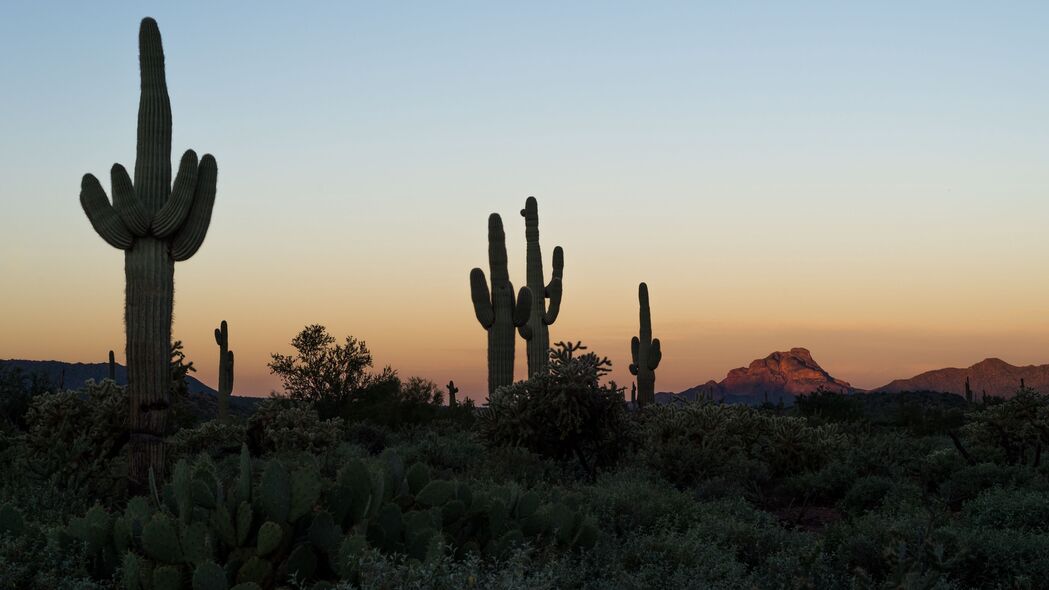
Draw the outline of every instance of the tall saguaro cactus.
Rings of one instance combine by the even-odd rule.
[[[545,373],[549,360],[549,326],[555,322],[559,312],[562,296],[562,281],[564,260],[562,247],[555,247],[553,255],[553,273],[549,283],[544,283],[543,263],[539,239],[537,200],[530,196],[526,201],[525,208],[521,210],[521,215],[525,218],[527,247],[526,255],[527,269],[527,285],[532,294],[531,311],[527,325],[520,328],[520,334],[527,342],[528,364],[529,377],[539,373]],[[547,298],[550,302],[548,309],[546,302]]]
[[[116,378],[116,370],[115,355],[113,350],[110,350],[108,354],[108,378],[115,382]]]
[[[227,321],[223,320],[220,325],[215,331],[215,339],[220,348],[219,362],[218,405],[218,415],[221,420],[228,418],[229,399],[232,394],[234,379],[234,353],[229,348],[229,338]]]
[[[532,303],[532,294],[528,287],[522,287],[517,295],[516,306],[514,300],[514,289],[509,279],[505,235],[501,217],[494,213],[489,216],[488,225],[489,257],[491,280],[491,292],[488,286],[484,271],[479,268],[472,269],[470,275],[471,295],[477,320],[488,333],[488,387],[490,395],[499,387],[513,383],[515,347],[515,328],[524,326],[528,320]]]
[[[648,289],[646,284],[642,282],[639,286],[640,324],[639,335],[632,338],[631,345],[632,363],[629,368],[631,373],[637,377],[637,401],[639,405],[643,406],[654,402],[655,370],[661,361],[661,350],[659,338],[653,339]]]
[[[171,114],[160,33],[156,22],[150,18],[142,20],[139,36],[141,87],[134,182],[120,163],[111,168],[112,204],[97,178],[89,173],[83,177],[80,202],[95,231],[109,244],[125,252],[125,300],[126,358],[131,403],[130,416],[130,477],[134,485],[144,486],[151,468],[159,478],[163,475],[165,458],[163,437],[167,434],[171,387],[170,362],[174,263],[191,258],[203,242],[209,226],[216,192],[217,164],[209,153],[198,160],[196,153],[189,149],[182,157],[173,186],[171,176]]]

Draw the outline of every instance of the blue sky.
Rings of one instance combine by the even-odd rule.
[[[81,173],[105,174],[112,162],[133,163],[137,97],[137,25],[142,16],[155,16],[164,37],[174,115],[174,153],[190,147],[217,155],[221,181],[214,225],[199,258],[179,267],[175,331],[208,369],[210,326],[241,312],[240,326],[259,324],[242,366],[256,389],[268,387],[264,361],[310,320],[364,338],[394,365],[444,382],[446,371],[482,383],[483,333],[472,318],[467,293],[468,268],[485,263],[484,219],[497,210],[510,225],[527,195],[537,195],[547,258],[556,242],[566,246],[566,292],[561,337],[598,342],[623,370],[640,279],[652,286],[656,332],[668,332],[666,387],[690,387],[775,349],[806,345],[833,374],[869,387],[929,365],[967,364],[995,354],[1014,361],[1049,361],[1038,348],[1049,341],[1049,281],[1038,272],[1049,262],[1049,166],[1049,4],[1033,2],[736,3],[479,2],[311,3],[306,7],[274,2],[20,2],[0,7],[0,196],[0,272],[24,287],[0,305],[26,311],[0,325],[0,356],[91,356],[90,339],[118,340],[121,288],[120,259],[94,236],[75,202]],[[513,236],[511,272],[523,277],[523,238]],[[870,351],[855,343],[876,341],[878,368],[864,366]],[[81,291],[76,305],[66,305],[60,293],[74,284]],[[958,339],[940,352],[928,351],[927,339]],[[28,327],[83,325],[77,335]]]

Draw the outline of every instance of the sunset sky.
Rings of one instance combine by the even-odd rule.
[[[265,395],[280,385],[265,365],[306,324],[321,323],[340,339],[349,333],[366,341],[379,364],[444,383],[453,378],[467,395],[484,398],[486,335],[472,314],[469,269],[487,266],[487,216],[498,211],[507,227],[511,279],[525,283],[524,223],[519,214],[527,195],[537,196],[546,273],[556,244],[565,248],[564,301],[550,340],[581,340],[615,362],[614,378],[629,387],[629,341],[638,330],[637,283],[650,285],[654,334],[664,343],[656,391],[682,390],[777,350],[804,345],[828,372],[863,389],[943,366],[966,366],[993,355],[1017,365],[1049,361],[1049,3],[861,3],[333,2],[300,7],[286,2],[130,2],[4,3],[0,17],[0,357],[102,362],[111,348],[123,359],[123,255],[96,236],[78,203],[80,177],[90,171],[105,180],[114,161],[133,167],[138,90],[137,31],[142,16],[156,17],[164,39],[174,124],[173,157],[190,148],[217,156],[218,194],[209,235],[194,259],[176,265],[175,332],[204,382],[215,386],[218,351],[211,331],[225,318],[237,358],[236,394]],[[518,340],[518,377],[524,377],[524,340]]]

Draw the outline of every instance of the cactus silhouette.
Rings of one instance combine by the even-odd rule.
[[[449,407],[455,407],[457,402],[456,397],[457,392],[458,394],[459,389],[455,386],[454,381],[450,380],[446,387],[447,387],[449,396]]]
[[[228,410],[230,397],[233,389],[234,375],[234,352],[229,350],[228,343],[229,339],[227,323],[224,319],[215,331],[215,339],[220,348],[219,362],[218,405],[218,415],[220,419],[228,419]]]
[[[549,326],[555,322],[559,313],[562,296],[563,251],[560,246],[554,248],[552,277],[549,283],[544,284],[544,277],[539,237],[537,200],[530,196],[526,201],[525,208],[521,210],[521,215],[525,218],[527,247],[526,255],[527,269],[527,285],[532,294],[531,311],[527,324],[519,328],[520,334],[527,342],[528,366],[528,376],[546,372],[549,361]],[[547,309],[546,299],[551,301]]]
[[[134,484],[145,485],[151,467],[159,478],[163,475],[165,456],[163,437],[167,434],[171,386],[169,364],[173,302],[174,262],[188,260],[201,246],[209,225],[216,192],[217,166],[212,155],[205,155],[198,161],[196,153],[189,149],[183,156],[173,186],[171,179],[171,114],[160,33],[156,22],[150,18],[142,20],[139,36],[141,87],[138,119],[136,163],[133,183],[125,168],[118,163],[111,168],[112,204],[97,178],[89,173],[83,177],[80,202],[94,229],[107,243],[125,252],[125,301],[126,357],[131,404],[130,477]]]
[[[631,345],[632,363],[629,368],[631,373],[637,377],[637,402],[641,406],[655,402],[654,393],[655,376],[654,371],[658,366],[661,359],[660,340],[652,338],[652,331],[648,289],[646,284],[642,282],[639,286],[640,324],[639,335],[632,338]]]
[[[113,381],[117,380],[116,379],[116,370],[114,350],[110,350],[108,354],[108,378]]]
[[[483,269],[473,268],[470,273],[471,295],[477,320],[488,333],[488,386],[490,395],[499,387],[514,383],[515,327],[523,327],[529,318],[533,295],[527,287],[522,287],[518,293],[515,306],[513,287],[509,279],[504,229],[499,215],[494,213],[489,216],[488,230],[491,289],[490,293]]]

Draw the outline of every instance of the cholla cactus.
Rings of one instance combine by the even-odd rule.
[[[95,231],[109,244],[125,252],[125,294],[126,356],[131,402],[130,478],[139,485],[146,483],[150,468],[162,476],[165,458],[163,437],[167,434],[170,399],[169,357],[171,344],[174,262],[187,260],[201,247],[209,226],[216,190],[217,167],[214,157],[206,154],[199,160],[191,149],[183,155],[173,186],[171,178],[171,112],[165,77],[164,58],[158,25],[151,17],[142,20],[139,38],[141,79],[136,162],[133,183],[124,167],[116,163],[112,168],[112,204],[97,178],[89,173],[83,177],[80,202]]]
[[[554,248],[552,277],[549,283],[544,284],[544,277],[539,237],[537,200],[529,196],[521,213],[526,222],[527,260],[527,285],[532,294],[531,311],[527,324],[519,328],[521,336],[527,341],[528,361],[528,377],[547,372],[550,352],[548,326],[555,322],[559,312],[562,296],[562,281],[564,261],[562,248],[559,246]],[[546,299],[551,301],[547,309]]]
[[[643,405],[655,403],[654,390],[655,376],[654,371],[659,365],[661,358],[660,342],[658,338],[653,339],[649,303],[648,289],[646,283],[640,283],[639,288],[640,318],[640,325],[639,336],[633,337],[631,343],[632,363],[629,368],[631,373],[637,377],[638,405]]]
[[[488,377],[489,395],[499,387],[514,383],[515,328],[524,326],[528,320],[533,297],[528,287],[522,287],[518,293],[515,306],[513,286],[509,279],[504,229],[499,215],[494,213],[489,216],[489,259],[491,278],[491,289],[490,293],[483,269],[473,268],[470,275],[472,299],[476,316],[481,326],[488,331]]]
[[[229,399],[232,394],[234,378],[234,352],[229,350],[228,343],[229,339],[227,323],[224,319],[215,331],[215,339],[220,348],[218,395],[218,415],[220,419],[228,418]]]

